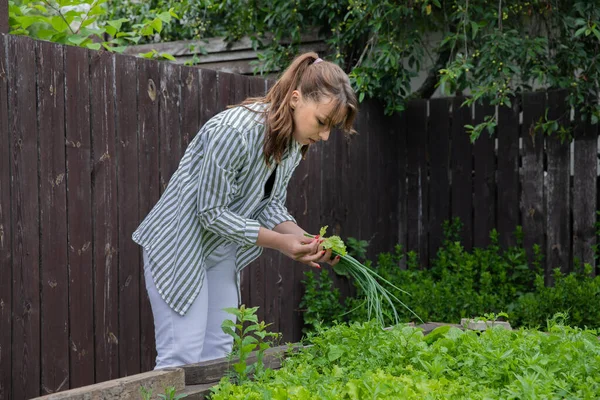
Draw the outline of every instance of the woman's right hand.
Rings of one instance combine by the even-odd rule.
[[[312,267],[320,268],[316,261],[321,259],[323,255],[319,248],[320,240],[318,236],[312,238],[296,234],[281,234],[280,241],[280,245],[278,249],[280,252],[296,261],[303,263]]]

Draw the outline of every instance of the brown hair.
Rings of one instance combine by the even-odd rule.
[[[352,126],[358,110],[358,105],[356,97],[350,85],[347,74],[336,64],[322,60],[315,63],[319,56],[312,51],[299,56],[294,60],[264,97],[249,98],[242,102],[242,106],[257,102],[262,103],[268,103],[269,107],[266,111],[266,121],[265,138],[263,151],[266,163],[270,165],[273,160],[278,164],[282,159],[285,149],[290,145],[294,128],[293,111],[290,102],[294,90],[299,89],[304,98],[318,103],[323,97],[330,97],[336,102],[333,113],[327,120],[328,128],[338,127],[348,134],[356,133]],[[302,149],[302,155],[305,155],[309,145],[305,145]]]

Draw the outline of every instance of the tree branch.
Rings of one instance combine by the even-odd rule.
[[[437,83],[439,82],[439,75],[438,71],[446,66],[450,59],[451,53],[451,49],[447,49],[439,52],[437,61],[428,73],[427,77],[423,83],[420,88],[410,95],[410,98],[430,98],[436,90]]]

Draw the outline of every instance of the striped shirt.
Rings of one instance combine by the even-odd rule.
[[[206,273],[205,260],[216,248],[229,243],[237,244],[236,259],[236,283],[239,295],[239,274],[242,269],[261,254],[262,248],[256,245],[260,226],[270,229],[285,221],[295,221],[285,206],[287,186],[293,172],[301,160],[301,145],[293,140],[276,169],[274,181],[270,196],[264,197],[265,184],[275,169],[275,162],[268,168],[264,160],[263,150],[265,127],[263,114],[252,112],[240,106],[222,112],[210,119],[190,143],[179,165],[161,198],[133,234],[133,240],[144,248],[148,255],[152,275],[158,291],[167,304],[177,313],[184,315],[199,293]],[[264,110],[267,105],[254,103],[250,108]]]

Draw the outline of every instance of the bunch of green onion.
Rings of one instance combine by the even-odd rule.
[[[396,304],[400,304],[422,322],[421,318],[385,287],[378,283],[381,281],[390,287],[408,295],[410,294],[396,286],[376,273],[375,271],[361,263],[353,257],[348,254],[344,243],[339,236],[332,236],[325,238],[327,226],[321,228],[319,237],[324,241],[321,244],[324,250],[331,249],[333,254],[340,257],[339,261],[333,268],[336,274],[351,277],[365,294],[366,301],[367,319],[371,319],[373,315],[383,327],[385,323],[383,309],[383,302],[386,302],[390,307],[392,311],[395,324],[400,323],[396,308]],[[306,234],[305,236],[313,238],[313,236]]]

